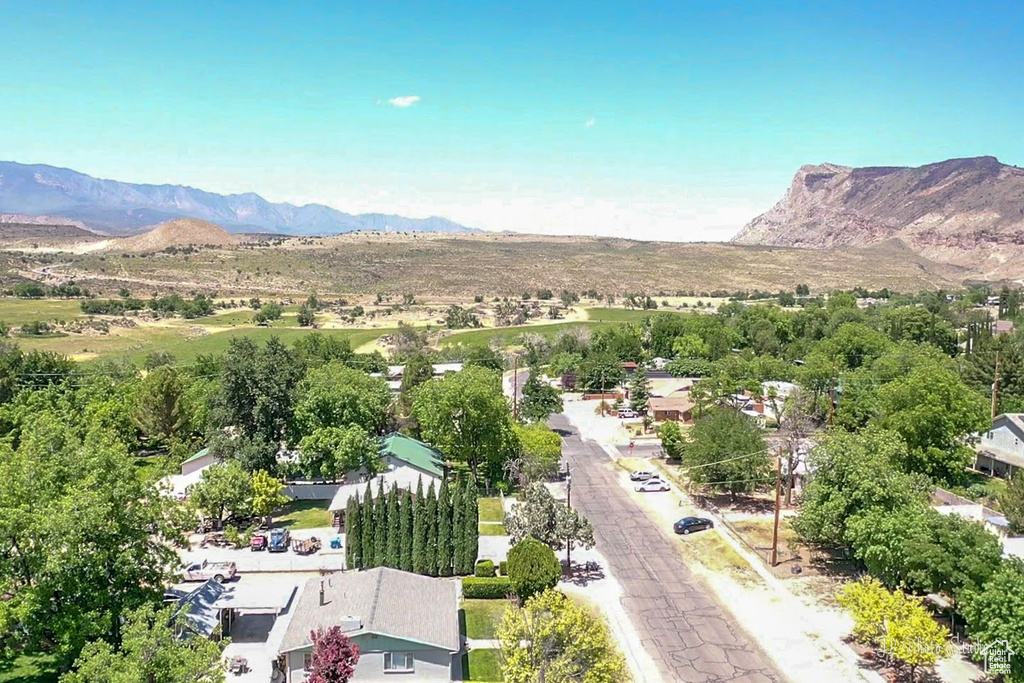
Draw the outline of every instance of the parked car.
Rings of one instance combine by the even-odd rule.
[[[673,529],[676,534],[688,535],[692,532],[714,528],[713,521],[706,518],[690,517],[685,517],[679,520],[673,525]]]
[[[269,531],[268,546],[268,552],[285,552],[289,549],[290,535],[287,529],[280,528],[276,528]]]
[[[636,418],[640,416],[638,412],[632,409],[625,408],[627,409],[618,409],[618,417],[621,419],[632,418]]]
[[[221,583],[231,580],[237,575],[237,568],[235,562],[209,562],[207,559],[200,562],[191,563],[183,567],[182,572],[184,581],[206,581],[212,578]]]
[[[630,473],[630,479],[633,481],[646,481],[653,478],[656,478],[652,472],[643,470],[638,470]]]
[[[658,478],[650,478],[635,487],[636,492],[656,492],[669,491],[670,487],[668,483]]]
[[[267,549],[268,542],[266,534],[258,533],[252,536],[250,540],[250,547],[251,551],[262,551]]]

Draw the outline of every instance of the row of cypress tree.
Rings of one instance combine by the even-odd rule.
[[[469,477],[451,484],[444,480],[437,491],[432,480],[425,495],[421,477],[414,497],[408,490],[399,490],[395,483],[386,493],[380,479],[375,499],[369,482],[361,501],[355,496],[349,499],[346,511],[346,566],[351,569],[389,567],[431,576],[469,575],[473,573],[478,551],[478,509],[477,490]]]

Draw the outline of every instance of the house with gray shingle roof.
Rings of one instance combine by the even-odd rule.
[[[359,660],[353,680],[366,681],[397,678],[420,681],[450,681],[458,669],[461,638],[459,630],[457,585],[454,581],[423,576],[388,568],[376,568],[364,571],[335,573],[321,578],[311,578],[298,599],[280,647],[289,683],[304,681],[312,656],[312,632],[338,625],[359,647]]]

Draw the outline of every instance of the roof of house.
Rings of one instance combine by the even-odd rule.
[[[396,432],[383,439],[379,451],[380,456],[390,455],[418,469],[439,477],[443,476],[443,462],[441,454],[426,444],[420,441]]]
[[[226,590],[224,585],[214,579],[209,579],[183,597],[171,618],[192,632],[205,637],[210,637],[220,624],[220,609],[216,604]]]
[[[669,397],[651,397],[648,401],[648,406],[652,412],[675,411],[683,413],[690,411],[695,407],[695,403],[687,396],[675,394]]]
[[[209,454],[209,448],[204,448],[199,451],[185,460],[184,460],[182,464],[189,463],[200,459],[204,457]]]
[[[369,633],[410,641],[456,653],[460,648],[456,583],[449,580],[433,578],[388,568],[377,568],[363,571],[335,573],[323,578],[311,578],[298,599],[280,647],[282,653],[312,646],[311,632],[337,624],[350,634]],[[324,592],[323,605],[320,599],[321,584]]]
[[[997,333],[1005,333],[1014,331],[1015,327],[1013,321],[1007,320],[998,320],[994,323],[993,330]]]

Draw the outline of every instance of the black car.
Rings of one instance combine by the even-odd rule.
[[[673,524],[673,529],[676,534],[681,534],[685,535],[697,531],[714,528],[714,524],[710,519],[694,517],[685,517]]]

